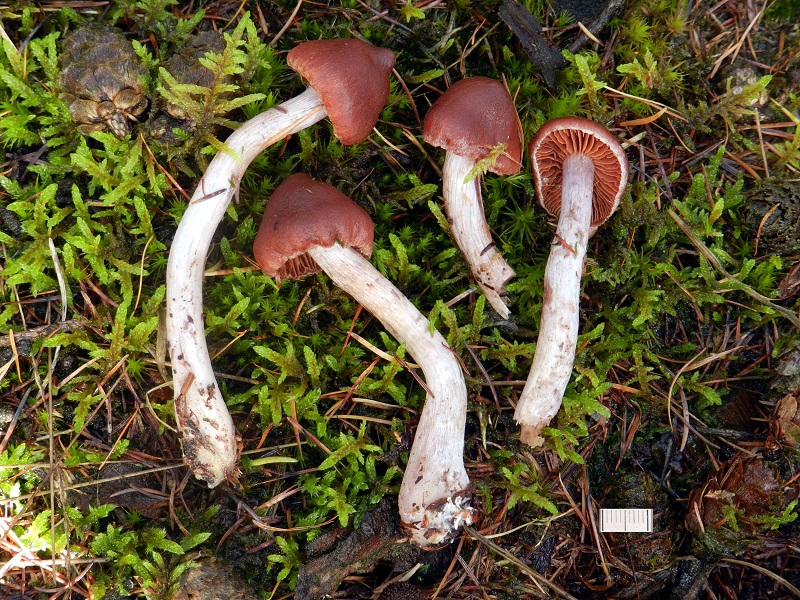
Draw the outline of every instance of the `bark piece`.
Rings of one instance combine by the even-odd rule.
[[[559,49],[550,45],[542,35],[542,27],[528,10],[515,0],[505,0],[499,11],[499,15],[511,29],[520,42],[525,52],[533,64],[539,68],[549,89],[555,88],[555,75],[557,71],[566,67],[568,63],[561,54]]]
[[[417,556],[421,551],[410,544],[398,544],[407,537],[400,527],[397,508],[391,500],[385,499],[366,514],[360,526],[344,538],[333,550],[306,563],[300,570],[294,596],[296,600],[308,600],[322,597],[335,591],[346,576],[355,572],[370,572],[379,561],[389,559],[395,562],[410,554]]]

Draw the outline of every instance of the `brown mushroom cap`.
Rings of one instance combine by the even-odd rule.
[[[314,246],[330,247],[338,241],[345,247],[352,247],[367,258],[371,255],[373,244],[373,223],[368,213],[336,188],[325,183],[316,181],[306,174],[293,174],[277,187],[268,201],[254,244],[254,255],[258,264],[267,275],[276,279],[295,279],[321,271],[313,259],[305,253]]]
[[[394,66],[395,56],[390,50],[379,48],[358,39],[329,39],[304,42],[292,49],[287,56],[287,65],[301,75],[320,96],[333,126],[336,137],[345,145],[353,145],[363,141],[369,136],[387,100],[389,91],[389,75]]]
[[[591,227],[597,227],[610,217],[617,208],[627,185],[629,169],[628,160],[616,137],[600,125],[590,120],[577,117],[563,117],[549,121],[543,125],[529,143],[528,147],[536,190],[540,204],[552,215],[559,216],[561,207],[562,173],[563,162],[566,157],[581,153],[591,158],[595,165],[592,216]]]
[[[425,118],[423,132],[425,141],[429,144],[477,161],[489,155],[493,148],[501,144],[507,144],[505,151],[488,170],[499,175],[510,175],[519,172],[521,166],[523,142],[522,128],[512,98],[503,83],[486,77],[473,77],[457,81],[430,107]]]

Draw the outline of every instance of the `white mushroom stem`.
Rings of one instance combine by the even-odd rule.
[[[465,183],[467,176],[476,165],[476,160],[447,151],[443,167],[443,193],[445,201],[445,208],[451,227],[453,238],[464,256],[472,274],[492,307],[502,318],[507,319],[510,313],[503,299],[506,284],[515,274],[495,246],[485,217],[480,185],[480,177],[476,177]]]
[[[543,303],[538,340],[528,379],[518,402],[514,417],[521,426],[521,441],[533,446],[542,444],[541,431],[558,412],[572,372],[579,329],[579,303],[583,262],[587,247],[591,222],[594,169],[593,160],[581,154],[565,158],[563,166],[562,203],[556,234],[545,269]]]
[[[265,149],[274,143],[323,119],[327,114],[318,95],[308,87],[302,94],[243,123],[226,141],[227,152],[218,152],[207,168],[180,222],[171,247],[167,269],[166,287],[167,305],[166,330],[173,372],[176,419],[186,461],[197,478],[204,480],[211,487],[236,477],[238,452],[234,425],[213,373],[205,337],[202,307],[202,287],[207,254],[215,231],[237,190],[241,178],[252,161]]]
[[[459,362],[441,334],[435,330],[431,333],[429,322],[411,302],[368,261],[354,250],[336,244],[328,248],[316,246],[308,253],[335,283],[375,316],[396,339],[405,345],[408,352],[420,366],[424,374],[428,393],[413,443],[398,499],[401,520],[412,541],[420,547],[431,547],[450,540],[462,524],[471,524],[473,515],[466,490],[470,482],[463,463],[467,396],[465,383]]]

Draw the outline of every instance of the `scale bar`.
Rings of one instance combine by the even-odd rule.
[[[600,509],[600,526],[601,532],[623,532],[628,533],[637,532],[648,533],[652,532],[653,516],[653,509],[628,508],[624,509]]]

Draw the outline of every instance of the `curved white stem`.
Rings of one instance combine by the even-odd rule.
[[[405,344],[408,352],[422,368],[429,393],[418,425],[398,499],[401,520],[412,541],[420,547],[431,547],[449,540],[461,525],[472,523],[472,512],[466,490],[470,482],[463,463],[465,424],[467,408],[467,395],[465,383],[459,363],[439,331],[431,333],[429,322],[401,292],[356,251],[334,244],[331,248],[316,247],[308,252],[336,285],[348,293],[377,318],[396,339]]]
[[[595,164],[583,154],[567,157],[563,164],[562,203],[556,235],[547,263],[544,278],[544,292],[539,334],[534,358],[526,384],[518,402],[514,417],[521,426],[521,441],[533,446],[542,444],[541,431],[557,413],[572,372],[579,328],[579,303],[583,262],[587,247],[592,213],[592,195]]]
[[[215,231],[238,188],[239,182],[250,163],[266,148],[285,137],[317,122],[327,116],[321,100],[313,89],[309,88],[298,96],[245,122],[225,142],[228,152],[218,152],[207,168],[181,220],[171,247],[167,269],[167,305],[166,330],[172,364],[176,419],[182,442],[185,459],[196,477],[213,487],[225,480],[235,480],[238,454],[235,428],[214,376],[205,337],[202,307],[202,285],[207,254]]]
[[[479,176],[466,183],[466,177],[476,164],[475,160],[447,151],[443,167],[443,193],[445,201],[445,210],[450,221],[453,238],[464,256],[472,274],[492,307],[502,318],[508,319],[510,312],[503,300],[506,282],[516,275],[495,246],[484,213]]]

